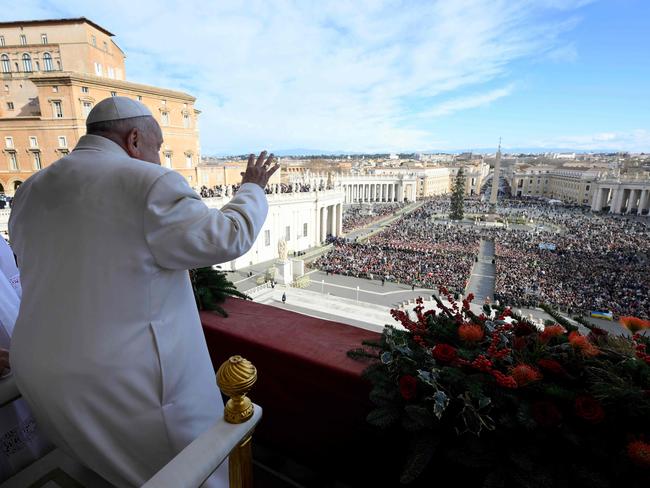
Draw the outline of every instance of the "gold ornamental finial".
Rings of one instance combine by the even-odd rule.
[[[253,405],[250,399],[246,395],[251,390],[257,379],[257,371],[255,367],[251,362],[240,356],[236,355],[231,357],[221,365],[217,373],[217,383],[221,391],[230,398],[226,404],[224,412],[224,418],[227,422],[235,424],[242,423],[248,420],[253,414]]]

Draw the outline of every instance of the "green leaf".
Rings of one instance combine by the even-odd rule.
[[[387,352],[382,353],[380,358],[382,363],[384,364],[388,364],[392,363],[392,353],[387,351]]]
[[[442,391],[438,390],[433,396],[434,404],[433,411],[435,416],[440,420],[449,403],[449,399],[447,395]]]
[[[430,411],[425,407],[418,405],[406,405],[405,410],[406,416],[417,425],[418,429],[429,428],[433,427],[433,420],[431,416]]]
[[[420,435],[413,440],[410,447],[410,453],[404,469],[399,480],[403,484],[407,484],[416,480],[426,468],[432,459],[439,441],[429,434],[427,435]]]
[[[382,428],[386,428],[393,424],[399,417],[399,411],[397,407],[391,406],[383,406],[385,407],[380,407],[372,411],[368,414],[366,419],[368,423],[377,427]]]

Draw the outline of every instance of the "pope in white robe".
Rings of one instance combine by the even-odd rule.
[[[11,361],[18,386],[51,441],[118,487],[140,486],[223,414],[223,406],[206,346],[187,270],[229,261],[243,255],[253,245],[269,209],[263,188],[276,166],[262,154],[255,163],[252,154],[241,187],[229,203],[220,210],[208,209],[180,174],[147,161],[158,162],[162,133],[145,105],[125,97],[113,97],[99,103],[88,116],[88,130],[71,153],[26,180],[15,195],[9,226],[11,240],[21,273],[23,296],[12,342]],[[221,481],[213,486],[227,486],[227,469],[220,469]]]

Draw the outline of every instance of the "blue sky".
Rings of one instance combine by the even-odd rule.
[[[201,141],[203,154],[245,153],[261,149],[307,148],[331,151],[399,151],[493,147],[502,135],[505,147],[529,147],[650,151],[650,2],[643,0],[531,0],[277,1],[119,0],[107,1],[71,0],[1,0],[13,8],[0,10],[0,20],[86,16],[116,34],[116,41],[127,54],[127,79],[186,91],[196,96],[201,115]]]

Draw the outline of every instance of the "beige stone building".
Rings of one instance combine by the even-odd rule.
[[[506,177],[510,183],[512,195],[517,197],[526,196],[561,200],[562,202],[583,205],[591,205],[596,183],[599,177],[600,171],[596,169],[586,168],[568,168],[549,166],[537,166],[531,167],[522,166],[514,168]]]
[[[247,166],[247,161],[241,160],[220,160],[208,158],[202,160],[197,167],[197,186],[200,187],[204,186],[210,188],[223,185],[235,185],[240,183],[242,178],[241,173],[245,171]],[[279,170],[274,173],[269,180],[269,184],[277,184],[281,182],[281,174],[284,168],[280,167]]]
[[[487,177],[490,171],[490,168],[488,164],[482,161],[475,161],[468,164],[458,164],[448,168],[450,181],[449,186],[451,191],[456,176],[461,168],[463,169],[465,178],[465,195],[469,197],[475,197],[479,195]]]
[[[200,160],[198,121],[199,111],[194,108],[195,97],[185,93],[130,82],[125,79],[125,54],[113,40],[113,34],[85,18],[0,23],[0,151],[0,191],[12,196],[17,187],[33,173],[50,164],[69,152],[85,132],[85,118],[96,103],[109,96],[127,96],[141,101],[148,106],[162,127],[165,142],[161,150],[161,163],[176,170],[184,176],[193,187],[198,187],[197,166]]]

